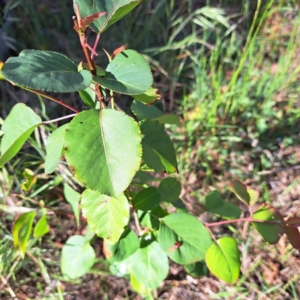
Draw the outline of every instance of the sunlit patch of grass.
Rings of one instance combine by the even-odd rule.
[[[273,153],[280,148],[283,142],[288,140],[293,145],[299,142],[297,127],[300,109],[295,97],[299,89],[296,84],[299,77],[299,70],[297,60],[299,48],[299,28],[300,16],[293,12],[292,8],[277,6],[271,10],[267,10],[259,17],[263,19],[256,21],[266,25],[255,30],[246,48],[242,48],[239,44],[239,38],[237,32],[232,32],[231,37],[215,45],[209,56],[204,53],[191,53],[193,60],[199,63],[193,65],[195,82],[191,93],[185,96],[180,109],[182,113],[184,129],[174,130],[174,136],[180,157],[180,169],[190,176],[192,172],[198,172],[198,179],[203,182],[210,178],[209,182],[213,184],[215,179],[222,180],[222,176],[217,176],[220,170],[224,173],[229,172],[232,177],[238,176],[243,180],[253,177],[257,172],[270,169],[278,164],[277,158],[273,157]],[[270,43],[267,25],[275,14],[281,14],[281,19],[289,18],[290,35],[283,37],[284,41],[280,41],[280,37],[277,33],[279,46]],[[276,58],[271,58],[269,53],[273,53],[275,49],[281,49]],[[269,48],[274,49],[269,52]]]

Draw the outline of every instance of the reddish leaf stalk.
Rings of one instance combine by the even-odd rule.
[[[27,88],[23,87],[22,88],[24,89],[41,96],[57,103],[71,110],[76,113],[79,113],[79,111],[74,108],[66,103],[59,99],[57,99],[53,97],[42,92]]]
[[[97,76],[96,67],[94,62],[92,58],[95,51],[96,45],[92,48],[87,44],[87,38],[86,38],[84,30],[82,30],[81,25],[81,18],[77,2],[75,5],[76,20],[75,18],[74,23],[74,28],[77,32],[78,33],[80,42],[88,64],[89,69],[94,77],[96,77]],[[104,108],[103,101],[103,95],[99,84],[95,84],[96,92],[100,105],[101,108]],[[88,49],[88,48],[92,50],[92,56],[90,56]]]
[[[94,45],[92,49],[91,59],[93,59],[94,53],[96,54],[94,55],[97,55],[96,50],[100,37],[100,33],[98,33],[96,37],[96,39]]]
[[[217,226],[234,223],[243,222],[256,222],[261,223],[274,224],[278,224],[282,223],[277,221],[279,220],[273,221],[268,221],[256,219],[252,219],[251,217],[246,217],[248,218],[243,218],[231,220],[221,221],[220,222],[208,223],[205,224],[206,227],[212,227]]]

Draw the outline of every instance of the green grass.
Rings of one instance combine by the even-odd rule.
[[[109,53],[123,44],[144,54],[151,65],[156,86],[162,91],[162,106],[166,112],[176,112],[181,116],[182,127],[169,127],[178,155],[179,174],[185,190],[184,199],[192,210],[199,211],[195,208],[211,188],[220,187],[226,198],[232,199],[226,184],[235,177],[246,181],[261,191],[261,199],[284,209],[272,192],[268,177],[262,172],[288,168],[300,162],[294,154],[285,159],[280,156],[280,149],[292,148],[299,144],[300,107],[298,98],[299,92],[299,37],[300,17],[298,1],[262,1],[257,7],[255,1],[207,1],[208,7],[200,8],[197,1],[187,0],[182,1],[148,0],[136,8],[132,13],[103,33],[99,47],[99,55],[103,46]],[[43,138],[51,128],[44,128],[33,137],[19,156],[0,172],[3,200],[15,193],[21,200],[16,207],[38,208],[44,203],[53,210],[70,212],[70,208],[62,199],[61,181],[70,181],[67,167],[48,177],[43,172],[43,161],[45,154]],[[46,49],[65,53],[78,62],[82,59],[76,34],[72,27],[72,1],[55,3],[48,1],[25,0],[12,10],[18,19],[10,35],[15,41],[16,49]],[[276,247],[265,245],[252,231],[247,241],[241,238],[242,228],[238,227],[235,234],[242,246],[243,256],[248,262],[235,288],[215,281],[215,285],[220,287],[218,292],[210,294],[211,299],[246,299],[252,295],[257,299],[263,295],[273,299],[297,299],[299,291],[296,274],[288,274],[286,281],[274,290],[264,277],[265,266],[272,267],[270,257],[282,266],[294,266],[289,261],[295,258],[293,249],[287,247],[283,255]],[[46,280],[48,275],[59,280],[58,262],[60,253],[56,243],[64,243],[69,234],[75,234],[74,220],[62,214],[52,218],[55,231],[42,245],[40,253],[33,248],[34,256],[39,260],[38,265],[32,260],[15,261],[15,254],[10,252],[12,240],[11,232],[14,215],[8,206],[2,206],[0,233],[0,269],[4,278],[10,274],[12,289],[28,284],[38,287],[42,296],[44,283],[33,271]],[[24,98],[46,117],[57,114],[57,108],[33,96],[19,92],[1,83],[2,111],[8,113],[10,104]],[[38,176],[38,182],[29,193],[22,191],[21,185],[24,180],[22,173],[25,168],[31,168]],[[50,294],[63,299],[59,281]],[[300,182],[296,176],[286,189],[286,193]],[[102,53],[96,60],[101,66],[105,66],[106,56]],[[10,295],[7,285],[5,290],[1,290],[0,297]],[[98,282],[105,280],[107,273],[96,278]],[[67,101],[79,102],[72,95]],[[64,226],[68,227],[70,232],[64,233]]]
[[[259,34],[259,25],[248,40],[244,52],[239,45],[238,36],[233,32],[230,38],[217,44],[209,57],[202,52],[191,53],[192,59],[196,62],[193,66],[196,81],[192,85],[192,92],[184,96],[183,101],[176,101],[183,116],[184,136],[174,133],[174,138],[179,140],[178,145],[178,153],[185,153],[181,160],[180,170],[189,172],[195,168],[200,169],[204,167],[208,177],[214,173],[211,164],[223,166],[224,171],[229,171],[228,156],[232,152],[238,155],[262,156],[254,167],[254,172],[270,169],[272,162],[261,153],[264,148],[274,152],[280,143],[297,144],[299,140],[297,128],[299,121],[299,108],[295,95],[300,91],[296,83],[299,77],[299,69],[295,58],[298,40],[297,29],[299,25],[300,18],[299,14],[294,20],[291,34],[286,41],[276,41],[279,45],[273,45],[266,39],[267,35]],[[284,8],[277,7],[263,12],[258,21],[260,23]],[[270,54],[276,49],[281,48],[281,53],[276,59],[268,58],[267,47],[271,47]],[[231,169],[232,174],[246,180],[247,174],[243,174],[245,170]],[[199,160],[191,161],[191,155],[197,156]],[[283,100],[277,99],[282,93],[286,94]],[[272,71],[273,66],[277,68],[276,72]]]

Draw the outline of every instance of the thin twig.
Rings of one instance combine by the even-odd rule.
[[[101,90],[101,88],[99,84],[96,84],[95,86],[97,93],[98,98],[100,105],[101,109],[105,108],[104,107],[103,98],[104,100],[103,94]]]
[[[295,165],[297,166],[293,166],[285,168],[278,168],[274,170],[270,170],[257,172],[258,175],[268,175],[276,173],[284,172],[290,170],[296,170],[300,169],[300,165]]]
[[[143,233],[143,231],[140,225],[139,219],[137,213],[137,212],[133,204],[132,199],[133,199],[131,193],[131,192],[129,188],[127,188],[125,192],[125,195],[126,193],[128,199],[132,205],[133,215],[135,223],[138,233],[138,234],[140,237]]]
[[[41,122],[44,124],[48,124],[60,121],[66,119],[71,118],[77,115],[77,113],[75,114],[73,114],[62,117],[55,119],[47,121]]]
[[[98,55],[96,51],[97,46],[100,39],[101,34],[99,32],[96,37],[96,39],[94,45],[92,49],[91,59],[93,59],[94,54],[95,52],[97,56]]]
[[[143,233],[143,231],[141,227],[140,228],[139,219],[137,213],[135,209],[133,209],[133,213],[135,224],[137,228],[138,234],[140,237]]]
[[[280,220],[268,221],[256,219],[251,218],[247,217],[248,218],[243,218],[231,220],[221,221],[220,222],[208,223],[205,224],[206,227],[220,226],[221,225],[234,223],[243,222],[254,222],[261,223],[276,224],[280,224],[281,222]]]
[[[56,215],[59,214],[57,215],[62,215],[66,216],[71,219],[75,219],[75,217],[73,213],[68,211],[60,210],[56,210],[52,209],[51,211],[47,212],[47,215],[54,215],[52,214]],[[80,216],[80,220],[85,221],[86,221],[86,218],[82,216]]]
[[[10,297],[16,298],[16,295],[9,285],[5,278],[4,277],[0,275],[1,280],[3,284],[4,285],[8,287],[6,288],[10,294],[12,296]]]
[[[71,106],[67,104],[61,100],[53,97],[42,92],[35,90],[23,87],[22,88],[22,89],[26,90],[41,96],[57,103],[71,110],[76,113],[78,113],[80,112]]]
[[[81,17],[78,5],[79,4],[75,3],[75,10],[76,18],[74,21],[74,27],[77,32],[78,33],[80,42],[84,53],[90,70],[94,76],[96,76],[96,72],[95,74],[96,69],[95,65],[93,61],[89,55],[87,45],[87,39],[85,35],[85,32],[83,32],[81,26],[80,27],[81,21]]]
[[[97,56],[98,56],[97,51],[96,53],[93,47],[91,47],[87,42],[83,45],[86,47],[91,51],[91,58],[92,60],[94,55]]]
[[[75,11],[77,19],[75,20],[74,21],[74,28],[78,28],[78,30],[74,29],[77,31],[81,45],[83,51],[85,55],[88,65],[89,69],[94,77],[98,76],[97,75],[96,66],[93,60],[94,48],[98,45],[94,45],[92,49],[87,43],[87,39],[84,32],[80,29],[81,18],[79,8],[77,2],[75,5]],[[95,86],[97,97],[99,101],[101,109],[102,108],[104,108],[103,99],[103,95],[99,84],[95,84]],[[92,54],[90,57],[88,50],[89,48],[92,52]],[[96,40],[98,42],[100,37],[99,35],[98,41]]]

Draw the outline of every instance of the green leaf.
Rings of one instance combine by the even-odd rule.
[[[124,50],[115,57],[108,65],[106,69],[105,77],[95,77],[93,80],[98,83],[104,87],[116,92],[123,94],[133,95],[142,93],[151,87],[153,80],[150,68],[144,57],[133,50]]]
[[[209,269],[215,276],[224,281],[228,283],[234,283],[238,279],[240,271],[240,252],[236,240],[230,237],[224,237],[217,240],[217,242],[212,245],[208,250],[206,254],[205,260],[207,265]]]
[[[153,295],[152,297],[151,289],[150,289],[146,287],[132,274],[130,274],[130,282],[132,289],[136,292],[141,296],[142,296],[142,299],[149,300],[154,300]]]
[[[105,70],[104,70],[99,66],[96,65],[96,68],[97,76],[105,76]]]
[[[4,77],[2,75],[2,71],[1,71],[4,64],[5,63],[0,61],[0,80],[4,80]]]
[[[90,1],[84,0],[74,0],[74,6],[76,2],[79,7],[80,14],[82,19],[88,16],[98,12],[106,12],[106,14],[95,21],[89,25],[95,32],[100,33],[106,30],[110,26],[119,20],[123,17],[138,5],[142,0],[94,0]]]
[[[79,215],[80,217],[79,204],[79,203],[81,195],[76,191],[66,184],[64,184],[64,195],[66,200],[70,205],[75,216],[77,226],[79,226],[80,222]]]
[[[105,239],[105,244],[107,253],[106,258],[111,262],[123,261],[133,254],[139,247],[140,242],[137,236],[132,230],[128,229],[126,229],[117,243],[111,243],[110,241],[106,240]]]
[[[134,100],[135,99],[139,101],[144,103],[145,104],[152,104],[156,101],[161,98],[161,96],[158,90],[159,89],[152,88],[151,86],[151,88],[144,92],[144,93],[137,95],[134,96]]]
[[[188,212],[188,210],[185,205],[181,199],[179,199],[174,202],[172,202],[172,204],[176,209],[179,212]]]
[[[77,71],[77,66],[68,58],[62,54],[50,51],[30,50],[23,50],[18,57],[10,57],[3,66],[2,73],[6,80],[8,80],[19,86],[37,90],[52,92],[72,92],[81,90],[87,88],[92,81],[92,75],[88,70]]]
[[[95,232],[93,231],[89,225],[87,225],[85,230],[85,234],[84,237],[87,241],[91,241],[94,237],[95,236]]]
[[[181,191],[181,186],[180,182],[176,179],[171,177],[169,177],[162,180],[158,188],[158,192],[160,193],[162,203],[163,202],[168,202],[172,203],[178,201]]]
[[[135,175],[135,180],[137,179],[138,182],[142,184],[144,184],[151,181],[155,181],[159,180],[152,175],[147,172],[142,171],[138,171]]]
[[[232,182],[229,187],[236,196],[247,205],[252,205],[256,203],[259,197],[259,193],[241,182],[237,180],[236,180]]]
[[[130,259],[131,257],[128,258],[122,261],[118,262],[114,262],[110,264],[109,268],[110,274],[115,275],[119,277],[123,277],[127,275],[130,275],[129,268],[128,269]]]
[[[153,242],[147,245],[146,247],[140,248],[130,257],[130,266],[131,272],[144,286],[152,289],[156,289],[166,277],[168,273],[169,269],[168,259],[166,254],[162,250],[157,242],[153,241]]]
[[[141,210],[146,211],[152,210],[159,204],[161,199],[158,191],[157,188],[153,187],[149,187],[142,190],[134,197],[133,202],[133,206]]]
[[[26,252],[27,245],[32,228],[33,222],[36,215],[36,212],[29,212],[24,214],[23,214],[18,218],[14,224],[13,231],[13,235],[14,245],[21,253],[23,258]]]
[[[2,166],[15,156],[19,151],[22,147],[25,142],[30,136],[34,130],[42,121],[39,116],[35,114],[33,110],[21,103],[14,106],[4,122],[2,129],[4,134],[1,141],[1,152],[2,156],[0,160],[0,166]]]
[[[89,243],[83,236],[76,235],[69,238],[64,246],[62,250],[61,265],[61,270],[63,277],[67,280],[78,278],[86,274],[92,267],[95,261],[96,256],[94,250]]]
[[[83,90],[79,91],[79,94],[84,103],[90,108],[95,108],[97,103],[96,100],[96,93],[92,90],[95,90],[95,86],[93,82],[89,87]]]
[[[192,264],[186,265],[184,265],[184,269],[185,269],[187,273],[194,277],[198,278],[204,276],[208,276],[208,269],[206,264],[204,260]]]
[[[129,205],[126,197],[122,194],[118,199],[87,189],[82,195],[81,205],[83,214],[87,219],[89,226],[95,231],[97,235],[101,237],[109,240],[112,242],[117,242],[124,230],[124,227],[128,224],[129,218]]]
[[[34,231],[34,236],[35,238],[39,238],[43,236],[49,232],[49,227],[47,221],[46,214],[46,210],[45,208],[42,216],[39,220],[35,226]]]
[[[263,204],[255,211],[252,218],[257,220],[266,221],[264,222],[251,222],[252,224],[265,240],[271,244],[277,243],[280,238],[280,237],[284,232],[284,224],[280,215],[273,207],[269,205]]]
[[[174,262],[181,264],[191,264],[204,259],[206,251],[210,247],[212,242],[209,233],[203,224],[194,216],[183,212],[172,214],[165,217],[161,220],[161,223],[158,236],[158,241],[161,247]]]
[[[23,191],[29,191],[36,182],[37,180],[37,175],[30,169],[26,168],[23,172],[22,174],[25,180],[21,185]]]
[[[61,126],[52,132],[48,138],[48,141],[46,147],[45,169],[45,173],[49,174],[50,173],[54,172],[60,161],[63,151],[64,142],[64,138],[65,132],[69,125],[70,124],[66,124],[62,126]]]
[[[206,211],[216,214],[220,216],[225,219],[236,219],[240,218],[241,212],[242,212],[240,208],[229,202],[224,201],[221,197],[220,193],[217,191],[213,191],[208,194],[207,195],[205,199],[205,207]]]
[[[179,117],[173,114],[167,114],[169,115],[165,115],[155,118],[155,120],[156,120],[161,124],[166,124],[175,125],[179,126],[180,125],[180,121]]]
[[[109,109],[99,111],[97,110],[90,110],[79,113],[70,123],[65,135],[65,152],[66,158],[77,179],[91,189],[96,190],[103,194],[118,198],[130,183],[141,162],[142,149],[141,148],[141,136],[139,128],[137,124],[132,118],[121,112]]]
[[[164,217],[168,215],[169,214],[167,210],[162,209],[161,206],[157,206],[156,208],[149,212],[139,211],[138,210],[138,214],[141,225],[150,229],[158,230],[160,225],[159,219]]]
[[[163,114],[157,107],[153,106],[148,106],[138,101],[134,100],[131,105],[131,109],[134,114],[138,119],[140,121],[144,119],[154,119],[163,115]]]
[[[143,135],[142,143],[143,149],[143,158],[144,162],[149,166],[147,167],[153,168],[157,172],[161,172],[165,170],[168,173],[172,173],[177,171],[177,162],[174,147],[170,138],[164,129],[164,126],[160,124],[156,121],[151,121],[147,120],[142,123],[140,127]]]

